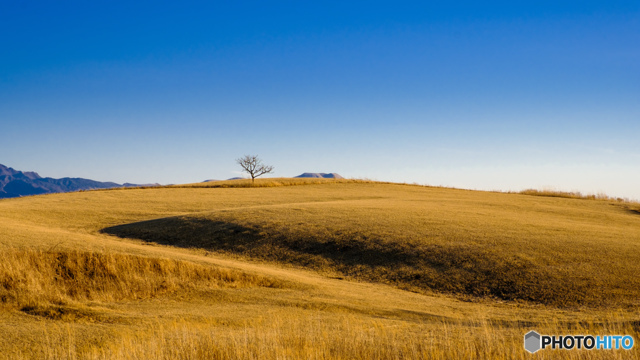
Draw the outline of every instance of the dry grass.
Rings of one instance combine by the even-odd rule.
[[[162,189],[197,188],[254,188],[275,187],[292,186],[311,185],[334,184],[373,184],[371,183],[383,184],[408,185],[406,184],[401,184],[385,182],[379,182],[363,179],[344,179],[322,178],[258,178],[253,182],[249,179],[222,180],[188,184],[149,186],[127,187],[105,189],[83,190],[79,192],[92,191],[104,191],[127,190],[152,189]]]
[[[629,333],[638,339],[638,288],[640,221],[637,205],[606,200],[593,201],[351,181],[299,180],[304,186],[282,186],[280,180],[264,179],[264,187],[206,187],[209,183],[181,187],[99,191],[58,194],[0,201],[0,287],[4,305],[0,307],[0,359],[128,359],[265,358],[269,359],[456,358],[638,358],[638,351],[548,351],[532,356],[522,350],[522,335],[532,328],[548,334],[586,333],[599,334]],[[117,238],[100,232],[116,226],[119,233],[136,238]]]
[[[612,201],[637,204],[637,202],[633,201],[628,198],[612,197],[604,193],[592,194],[584,194],[580,192],[567,192],[552,190],[548,190],[526,189],[527,190],[520,191],[519,194],[536,196],[551,197],[555,197],[575,199],[598,200]]]
[[[195,187],[204,188],[237,188],[260,187],[274,187],[289,186],[310,185],[333,184],[357,184],[374,183],[374,181],[358,179],[337,179],[315,178],[264,178],[260,179],[257,179],[252,183],[251,179],[244,179],[217,181],[212,182],[183,185],[173,185],[170,187],[184,187],[191,188]]]
[[[70,318],[82,315],[82,306],[88,302],[106,303],[134,299],[146,299],[174,293],[179,291],[262,286],[267,287],[284,287],[283,282],[256,275],[250,275],[236,270],[226,269],[170,259],[162,259],[111,253],[79,252],[46,252],[35,250],[17,250],[7,249],[0,253],[0,303],[6,306],[16,307],[27,313],[50,318]]]
[[[91,359],[95,360],[174,359],[178,360],[197,359],[352,359],[356,360],[385,359],[532,359],[640,359],[638,351],[613,350],[605,351],[572,351],[544,349],[533,355],[525,352],[521,343],[523,334],[531,330],[531,326],[512,326],[486,321],[470,321],[454,324],[443,322],[428,324],[411,324],[393,323],[377,320],[365,321],[355,316],[342,316],[328,321],[320,313],[303,319],[284,316],[274,319],[265,319],[236,328],[181,322],[159,323],[150,330],[143,332],[124,332],[116,341],[103,346],[78,349],[75,342],[76,333],[69,327],[57,328],[47,335],[47,342],[53,346],[40,348],[37,354],[42,359]],[[631,334],[637,339],[639,334],[636,328],[629,324],[609,320],[603,323],[572,324],[572,332],[578,334]],[[555,322],[535,324],[533,328],[543,334],[555,334],[559,327],[568,327]]]
[[[302,266],[357,279],[394,284],[402,288],[417,291],[436,291],[464,296],[497,298],[503,300],[532,302],[556,306],[636,306],[640,297],[640,280],[634,275],[640,271],[640,253],[636,251],[640,237],[639,217],[634,211],[614,203],[600,202],[571,203],[564,199],[539,200],[522,196],[406,187],[397,197],[297,204],[293,206],[261,206],[166,218],[107,228],[106,233],[168,245],[229,253]],[[601,258],[594,254],[608,254]]]

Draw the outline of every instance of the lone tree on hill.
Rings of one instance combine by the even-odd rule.
[[[256,155],[245,155],[244,157],[236,159],[236,161],[242,168],[246,172],[250,175],[252,180],[252,185],[255,181],[255,178],[268,173],[273,173],[274,167],[270,165],[264,165],[261,159]]]

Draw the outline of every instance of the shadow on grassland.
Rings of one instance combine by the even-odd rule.
[[[347,237],[338,234],[321,238],[303,234],[293,234],[269,233],[263,229],[256,229],[235,223],[198,217],[171,217],[105,228],[101,232],[125,238],[133,238],[155,243],[185,248],[197,248],[246,256],[272,261],[297,265],[321,271],[336,271],[352,278],[369,281],[388,283],[407,290],[423,292],[433,291],[454,294],[469,299],[484,297],[513,301],[524,301],[562,307],[603,305],[605,297],[586,290],[587,280],[571,281],[561,274],[541,266],[526,258],[502,253],[499,249],[478,245],[457,245],[415,244],[351,234]]]

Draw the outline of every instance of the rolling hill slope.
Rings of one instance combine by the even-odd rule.
[[[345,199],[253,206],[178,216],[106,228],[105,233],[168,245],[245,255],[271,261],[294,264],[364,280],[384,282],[415,291],[435,291],[468,296],[488,296],[503,300],[517,300],[561,306],[595,305],[620,305],[637,306],[640,298],[640,279],[634,275],[640,270],[640,217],[628,205],[598,201],[560,199],[518,195],[392,185],[359,184],[344,188]]]
[[[640,258],[640,220],[638,204],[607,201],[545,197],[329,179],[262,179],[252,188],[243,180],[145,189],[117,189],[0,200],[0,245],[3,249],[0,265],[0,358],[258,358],[497,358],[527,358],[521,343],[524,332],[532,328],[550,333],[581,332],[630,333],[637,337]],[[555,355],[562,358],[599,358],[595,352],[577,354],[565,351]],[[637,349],[624,354],[638,358]]]

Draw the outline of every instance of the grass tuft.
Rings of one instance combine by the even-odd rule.
[[[547,190],[527,189],[519,192],[519,194],[535,196],[552,197],[575,199],[595,200],[614,201],[624,203],[638,203],[635,201],[633,201],[628,198],[612,197],[604,193],[592,194],[583,194],[580,192],[567,192],[552,190]]]
[[[109,302],[153,298],[172,293],[180,290],[262,286],[271,287],[282,287],[283,283],[258,275],[250,275],[240,271],[210,266],[206,266],[184,261],[111,253],[81,252],[77,251],[63,252],[52,252],[33,250],[5,250],[0,253],[0,303],[18,308],[26,313],[53,318],[84,317],[76,309],[64,307],[82,302]]]

